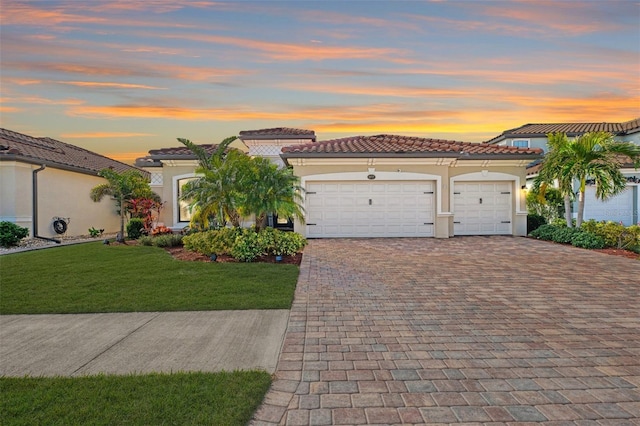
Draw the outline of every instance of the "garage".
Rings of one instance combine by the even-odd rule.
[[[512,182],[456,182],[454,186],[453,208],[454,212],[454,235],[512,235]]]
[[[592,219],[599,220],[608,220],[616,222],[620,222],[626,226],[630,226],[634,224],[634,207],[633,186],[629,186],[626,190],[619,194],[604,201],[600,199],[596,198],[596,186],[587,186],[585,192],[585,199],[584,220]]]
[[[426,181],[363,181],[325,181],[315,182],[311,181],[306,183],[305,208],[307,216],[306,225],[306,235],[310,238],[350,237],[434,237],[434,182]]]

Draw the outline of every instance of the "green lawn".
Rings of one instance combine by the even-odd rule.
[[[245,425],[261,402],[270,384],[270,377],[267,372],[245,372],[156,374],[137,376],[96,376],[72,378],[0,378],[0,422],[4,425],[35,425],[39,424],[68,425]]]
[[[108,246],[96,242],[0,256],[0,314],[78,313],[256,309],[290,309],[299,271],[298,266],[282,264],[190,262],[174,260],[164,249],[144,246]]]

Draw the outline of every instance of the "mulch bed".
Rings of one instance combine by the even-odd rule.
[[[607,254],[621,256],[632,259],[636,259],[636,260],[640,259],[640,255],[632,251],[623,249],[607,248],[603,249],[596,249],[592,250],[595,251]]]
[[[168,252],[176,259],[184,261],[190,261],[211,262],[210,257],[196,252],[189,251],[181,247],[164,248]],[[302,253],[299,253],[293,256],[283,256],[281,261],[277,262],[275,256],[271,255],[258,257],[253,263],[275,263],[300,265],[302,258]],[[227,255],[219,255],[215,261],[219,263],[241,263],[236,259]]]

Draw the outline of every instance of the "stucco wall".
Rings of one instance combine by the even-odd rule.
[[[37,174],[38,184],[38,235],[48,237],[59,237],[52,228],[53,217],[69,218],[68,228],[65,236],[87,235],[89,228],[103,229],[107,232],[117,232],[119,228],[119,217],[116,212],[115,202],[106,196],[101,202],[93,202],[89,196],[92,188],[105,182],[103,178],[48,167]],[[32,201],[32,171],[40,166],[16,162],[0,162],[1,192],[2,203],[0,212],[3,220],[8,220],[28,228],[33,236],[32,218],[33,214]]]

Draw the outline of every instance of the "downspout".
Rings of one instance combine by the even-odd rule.
[[[32,204],[33,209],[32,211],[33,233],[34,238],[42,239],[55,242],[59,244],[62,241],[51,238],[40,236],[38,234],[38,203],[37,188],[38,186],[37,173],[44,170],[46,166],[43,163],[39,168],[32,171],[32,193],[33,197]]]

